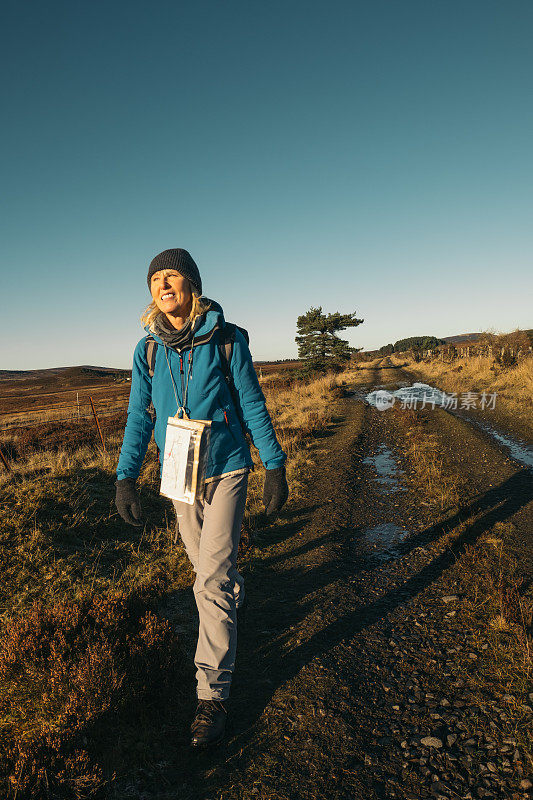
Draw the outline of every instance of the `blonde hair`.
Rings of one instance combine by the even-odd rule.
[[[208,311],[211,306],[210,301],[205,297],[195,294],[192,289],[190,282],[189,282],[192,298],[191,310],[188,318],[192,323],[196,317]],[[153,323],[159,315],[165,316],[153,299],[141,316],[141,321],[144,326],[148,326],[151,331]],[[173,270],[163,270],[163,273],[166,273]]]

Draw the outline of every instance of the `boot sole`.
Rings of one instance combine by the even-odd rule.
[[[225,735],[224,733],[216,739],[212,740],[208,742],[196,741],[191,741],[190,744],[191,747],[202,749],[206,749],[215,746],[219,744],[224,740]]]

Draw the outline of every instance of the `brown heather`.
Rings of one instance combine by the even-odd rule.
[[[77,601],[61,600],[51,609],[38,600],[24,612],[13,616],[5,622],[0,635],[0,758],[3,769],[9,773],[10,788],[20,797],[89,797],[104,783],[101,768],[92,762],[82,743],[86,736],[107,714],[115,712],[141,693],[144,699],[165,690],[176,677],[183,659],[179,643],[166,620],[162,620],[146,607],[146,600],[133,595],[129,597],[120,592],[111,592],[107,595],[91,595]]]

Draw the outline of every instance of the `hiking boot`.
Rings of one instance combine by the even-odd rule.
[[[200,699],[197,706],[195,718],[191,726],[191,746],[206,746],[215,744],[221,741],[224,735],[227,715],[226,709],[222,701]]]

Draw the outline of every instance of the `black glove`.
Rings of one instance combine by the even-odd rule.
[[[265,506],[266,514],[269,517],[279,512],[287,500],[289,492],[286,476],[285,466],[266,470],[263,494],[263,502]]]
[[[135,485],[135,479],[131,478],[125,478],[115,481],[116,493],[115,504],[120,515],[126,523],[139,527],[143,524],[141,518],[141,508],[138,494]]]

